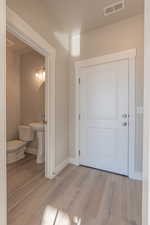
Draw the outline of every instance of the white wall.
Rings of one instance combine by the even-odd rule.
[[[71,58],[70,75],[70,118],[70,146],[69,144],[71,158],[75,156],[74,137],[75,116],[74,113],[74,95],[75,91],[74,88],[75,84],[74,73],[74,66],[73,62],[79,60],[85,59],[112,53],[126,50],[128,49],[137,48],[136,69],[136,106],[143,106],[143,72],[144,74],[143,65],[143,48],[144,42],[143,37],[144,33],[143,28],[144,30],[143,23],[143,15],[140,15],[108,26],[98,29],[92,30],[88,32],[81,34],[81,48],[80,57],[76,58]],[[142,170],[142,148],[143,116],[141,115],[136,115],[136,141],[135,164],[135,169],[136,173],[140,173]]]

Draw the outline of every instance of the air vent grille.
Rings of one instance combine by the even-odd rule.
[[[104,8],[104,15],[106,16],[110,16],[108,15],[114,14],[124,9],[125,8],[125,4],[124,0],[117,2],[108,6]]]

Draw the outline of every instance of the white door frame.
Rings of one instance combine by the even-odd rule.
[[[0,225],[6,225],[7,223],[7,200],[6,195],[7,197],[6,190],[7,190],[6,183],[6,59],[6,10],[6,0],[1,0],[0,3]]]
[[[55,62],[56,52],[54,48],[42,37],[35,31],[24,21],[14,12],[11,9],[7,8],[6,19],[6,29],[28,45],[32,47],[35,50],[44,56],[45,56],[46,81],[45,108],[45,115],[47,123],[46,127],[45,146],[46,146],[45,153],[45,176],[50,179],[53,178],[55,170]]]
[[[76,165],[79,165],[79,148],[80,150],[79,141],[79,116],[80,112],[79,105],[79,83],[80,73],[84,68],[102,64],[111,62],[116,61],[127,59],[129,63],[129,116],[129,167],[129,177],[133,179],[135,179],[135,171],[134,167],[135,163],[134,164],[135,156],[135,67],[136,49],[131,49],[129,50],[112,54],[98,57],[81,61],[76,62],[75,65],[75,73],[76,85],[75,92],[76,90],[75,97],[75,113],[76,117],[75,128],[75,142],[76,160],[75,158]]]
[[[145,0],[145,9],[144,32],[145,36],[144,43],[144,119],[143,140],[143,196],[142,201],[143,205],[142,210],[142,225],[150,225],[150,2],[149,0]]]

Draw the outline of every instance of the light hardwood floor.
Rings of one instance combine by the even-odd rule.
[[[64,212],[71,218],[75,216],[81,219],[81,225],[141,225],[141,182],[137,181],[132,181],[125,177],[107,173],[84,167],[77,167],[70,165],[63,170],[55,179],[50,181],[44,177],[44,165],[37,165],[33,156],[28,156],[27,158],[8,166],[8,225],[40,225],[45,207],[48,205]],[[76,223],[69,224],[55,221],[55,225],[72,225]]]

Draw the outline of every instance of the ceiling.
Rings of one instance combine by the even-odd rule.
[[[20,54],[24,54],[29,52],[34,51],[32,48],[20,40],[12,34],[8,32],[7,31],[6,38],[7,40],[6,45],[9,49],[10,48]]]
[[[103,11],[104,7],[108,5],[118,1],[119,0],[43,0],[46,4],[46,6],[49,11],[49,13],[57,23],[60,26],[66,31],[71,32],[77,32],[86,31],[100,27],[117,22],[124,19],[140,14],[144,13],[144,0],[125,0],[125,9],[121,11],[116,14],[105,17]]]

